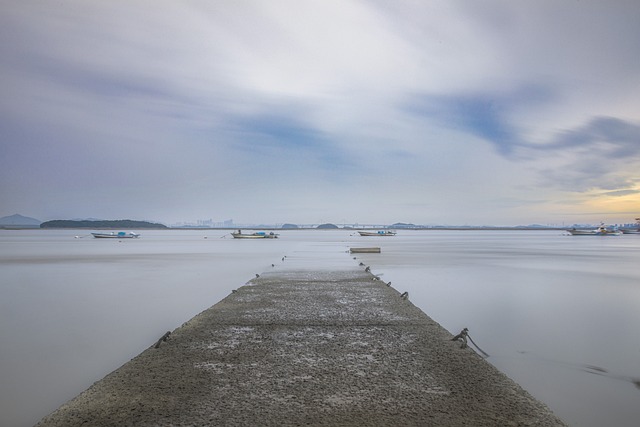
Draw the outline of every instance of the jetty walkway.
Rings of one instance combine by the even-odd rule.
[[[277,268],[262,274],[172,332],[167,341],[151,347],[42,420],[38,426],[457,426],[559,426],[565,424],[540,402],[474,352],[451,340],[452,335],[417,308],[399,292],[360,267],[343,265],[335,271]]]

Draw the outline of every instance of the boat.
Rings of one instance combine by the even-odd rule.
[[[379,247],[359,247],[357,248],[353,247],[355,248],[350,248],[350,253],[381,253],[381,248]]]
[[[637,224],[636,223],[636,228],[631,228],[627,229],[627,228],[621,230],[623,234],[640,234],[640,218],[636,218]]]
[[[594,229],[578,229],[574,228],[567,230],[571,235],[582,236],[588,235],[591,236],[614,236],[621,235],[622,231],[616,229],[612,229],[608,228],[602,223],[598,228]]]
[[[125,232],[122,231],[118,232],[102,233],[98,232],[94,233],[90,233],[96,238],[115,238],[119,239],[126,238],[137,238],[141,235],[136,233],[130,232]]]
[[[620,231],[624,234],[636,234],[640,235],[640,229],[623,229]]]
[[[372,232],[366,231],[358,231],[361,237],[362,236],[395,236],[397,232],[393,231],[385,230],[380,230],[378,231],[370,231]]]
[[[242,239],[260,239],[269,238],[273,239],[278,238],[279,235],[272,232],[268,233],[264,232],[265,231],[256,232],[249,234],[243,234],[240,229],[236,232],[232,232],[231,235],[232,233],[233,238]]]

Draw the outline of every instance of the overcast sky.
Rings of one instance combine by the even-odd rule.
[[[330,0],[68,1],[0,0],[0,217],[17,213],[43,220],[76,218],[141,219],[165,222],[232,219],[237,223],[344,223],[488,224],[495,225],[633,222],[640,213],[640,4],[637,0],[369,1]]]

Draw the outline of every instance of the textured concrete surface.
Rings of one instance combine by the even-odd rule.
[[[360,268],[344,269],[337,271],[288,271],[263,274],[174,331],[158,348],[151,347],[42,420],[37,426],[309,426],[552,426],[565,425],[549,409],[480,357],[471,348],[461,349],[450,334],[393,289]]]

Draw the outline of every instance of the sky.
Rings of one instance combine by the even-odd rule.
[[[429,225],[505,225],[633,222],[640,214],[640,8],[638,0],[482,0],[370,0],[192,0],[125,0],[61,1],[0,0],[0,217],[17,213],[42,220],[82,218],[151,220],[169,224],[207,219],[239,223],[409,223]]]

